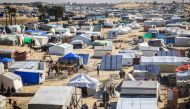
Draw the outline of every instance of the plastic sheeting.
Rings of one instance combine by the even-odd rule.
[[[106,56],[102,56],[101,64],[100,69],[103,70],[120,70],[122,67],[122,56],[120,55],[104,55]]]
[[[157,65],[135,65],[134,68],[136,70],[142,70],[140,71],[144,70],[149,72],[147,73],[158,74],[160,73],[160,67]]]
[[[14,61],[14,59],[7,58],[3,57],[0,57],[0,62],[1,62],[5,63]]]
[[[157,104],[157,98],[119,98],[117,104],[117,108],[115,109],[158,109]]]
[[[35,35],[46,36],[46,32],[45,31],[35,30],[26,30],[25,33],[30,33],[28,34]]]
[[[60,62],[61,61],[68,59],[75,60],[79,60],[79,56],[73,53],[68,53],[68,54],[60,58]]]
[[[89,54],[76,54],[81,57],[82,57],[83,61],[83,64],[86,65],[89,63]]]
[[[94,89],[96,89],[99,83],[99,81],[98,80],[87,75],[87,74],[82,73],[78,75],[71,79],[67,85],[69,86],[84,87]]]

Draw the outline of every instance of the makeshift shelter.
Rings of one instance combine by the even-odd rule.
[[[5,109],[5,108],[7,101],[6,102],[7,98],[1,95],[0,96],[0,109]]]
[[[111,54],[112,52],[112,46],[95,46],[94,51],[94,57],[96,57],[100,58],[104,55]]]
[[[145,33],[143,37],[148,39],[149,38],[156,38],[154,37],[153,37],[151,33]]]
[[[1,79],[0,83],[3,83],[5,88],[7,89],[9,86],[10,90],[12,88],[14,88],[17,93],[23,86],[22,81],[20,76],[13,73],[7,72],[9,73],[4,73],[0,75],[0,79]]]
[[[93,96],[96,92],[98,88],[99,82],[97,79],[91,77],[84,73],[82,73],[78,75],[73,78],[69,81],[67,85],[70,86],[72,86],[77,87],[82,89],[82,94],[85,96]]]
[[[142,51],[143,56],[155,56],[158,51],[159,51],[159,47],[153,47],[148,45],[148,43],[140,43],[138,47],[138,49]]]
[[[31,35],[46,36],[46,32],[45,31],[35,30],[26,30],[25,33]]]
[[[158,102],[156,98],[119,98],[117,102],[117,106],[116,109],[158,109],[158,105],[157,101]]]
[[[177,81],[180,82],[186,82],[190,81],[190,66],[188,63],[187,65],[183,65],[177,68],[176,69],[176,73]]]
[[[189,47],[190,45],[190,38],[188,37],[175,37],[175,42],[174,46],[179,47]]]
[[[14,54],[15,50],[12,50],[0,49],[0,57],[10,58],[14,58]]]
[[[45,62],[33,61],[22,61],[20,62],[16,62],[12,65],[9,67],[9,71],[10,71],[20,76],[22,80],[23,85],[28,85],[39,84],[45,81],[45,77],[46,67]]]
[[[72,41],[80,40],[84,42],[82,43],[88,44],[86,45],[91,45],[92,43],[91,42],[91,38],[89,36],[82,34],[80,35],[79,35],[72,37]]]
[[[83,42],[82,40],[74,40],[76,41],[71,41],[73,42],[69,43],[73,45],[73,49],[81,49],[86,47],[86,46]]]
[[[107,36],[108,39],[112,39],[116,38],[119,34],[118,32],[120,32],[116,30],[118,29],[111,29],[113,30],[109,30]]]
[[[123,97],[134,97],[139,98],[137,97],[144,96],[145,98],[148,97],[149,97],[158,99],[159,93],[159,83],[156,81],[123,81],[122,85],[121,86],[120,96]]]
[[[0,57],[0,63],[1,61],[4,65],[5,70],[6,69],[10,67],[8,66],[11,66],[14,61],[14,59],[7,58],[3,57]]]
[[[73,64],[82,65],[83,63],[83,62],[80,56],[77,55],[73,53],[69,53],[64,56],[60,58],[60,63],[65,64]]]
[[[157,54],[157,56],[175,56],[182,57],[182,55],[180,51],[158,51]]]
[[[106,55],[102,56],[102,58],[100,68],[102,70],[120,70],[122,67],[122,56],[120,55]]]
[[[111,46],[112,48],[112,41],[106,40],[96,40],[92,43],[94,47],[95,46]]]
[[[10,45],[8,46],[12,45],[11,46],[18,44],[19,40],[18,41],[18,36],[17,35],[9,34],[1,34],[0,37],[0,45]]]
[[[75,103],[76,104],[80,104],[79,102],[81,97],[80,96],[78,92],[77,91],[77,103],[75,102],[74,98],[76,98],[74,95],[75,95],[75,89],[74,87],[66,86],[43,86],[41,87],[40,87],[34,96],[30,101],[28,105],[28,109],[64,109],[73,108]]]
[[[49,54],[54,55],[62,55],[62,56],[67,54],[73,52],[73,45],[66,43],[63,44],[52,46],[49,48]]]
[[[83,64],[86,65],[89,63],[90,58],[89,54],[76,54],[79,56],[83,59]]]

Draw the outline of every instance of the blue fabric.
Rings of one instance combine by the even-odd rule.
[[[14,59],[2,57],[0,57],[0,62],[6,63],[7,62],[12,62]]]
[[[42,36],[46,36],[46,32],[45,31],[35,30],[27,30],[24,32],[29,33],[39,33],[41,37]]]
[[[88,64],[89,60],[89,54],[76,54],[81,57],[82,57],[83,61],[83,64],[86,65]]]
[[[30,85],[39,84],[40,73],[37,73],[33,72],[35,73],[31,72],[26,72],[22,71],[24,72],[19,71],[15,71],[14,73],[20,76],[22,80],[22,83],[25,84]]]
[[[69,60],[78,60],[79,58],[79,56],[73,53],[68,53],[68,54],[60,58],[60,60],[61,62],[68,59]]]

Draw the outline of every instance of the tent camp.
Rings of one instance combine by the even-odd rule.
[[[82,73],[78,75],[71,79],[67,85],[70,86],[74,86],[82,89],[82,94],[85,96],[93,96],[96,92],[98,88],[99,82],[97,79],[91,77],[84,73]]]
[[[73,107],[74,102],[73,97],[75,90],[75,88],[74,87],[66,86],[42,86],[36,93],[29,103],[28,105],[28,109],[67,109]],[[77,99],[80,99],[80,96],[78,96]]]
[[[16,91],[17,93],[23,86],[22,81],[20,76],[13,73],[3,73],[5,74],[1,74],[0,77],[1,80],[0,83],[4,83],[4,86],[7,90],[8,87],[11,88],[13,87]]]
[[[82,34],[80,35],[79,35],[72,37],[72,41],[80,40],[84,42],[82,43],[88,44],[86,45],[91,45],[92,43],[91,42],[91,38],[86,35]]]
[[[158,51],[159,51],[159,47],[155,47],[149,46],[147,42],[143,43],[140,43],[138,47],[140,51],[141,49],[143,56],[155,56]]]
[[[67,54],[73,52],[73,45],[67,43],[63,43],[65,44],[56,45],[49,48],[49,54],[54,55],[61,55],[62,56]]]

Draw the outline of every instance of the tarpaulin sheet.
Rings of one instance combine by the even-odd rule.
[[[0,62],[6,63],[7,62],[12,62],[14,60],[10,58],[0,57]]]
[[[82,57],[83,61],[83,64],[86,65],[88,64],[89,60],[89,54],[76,54],[81,57]]]

